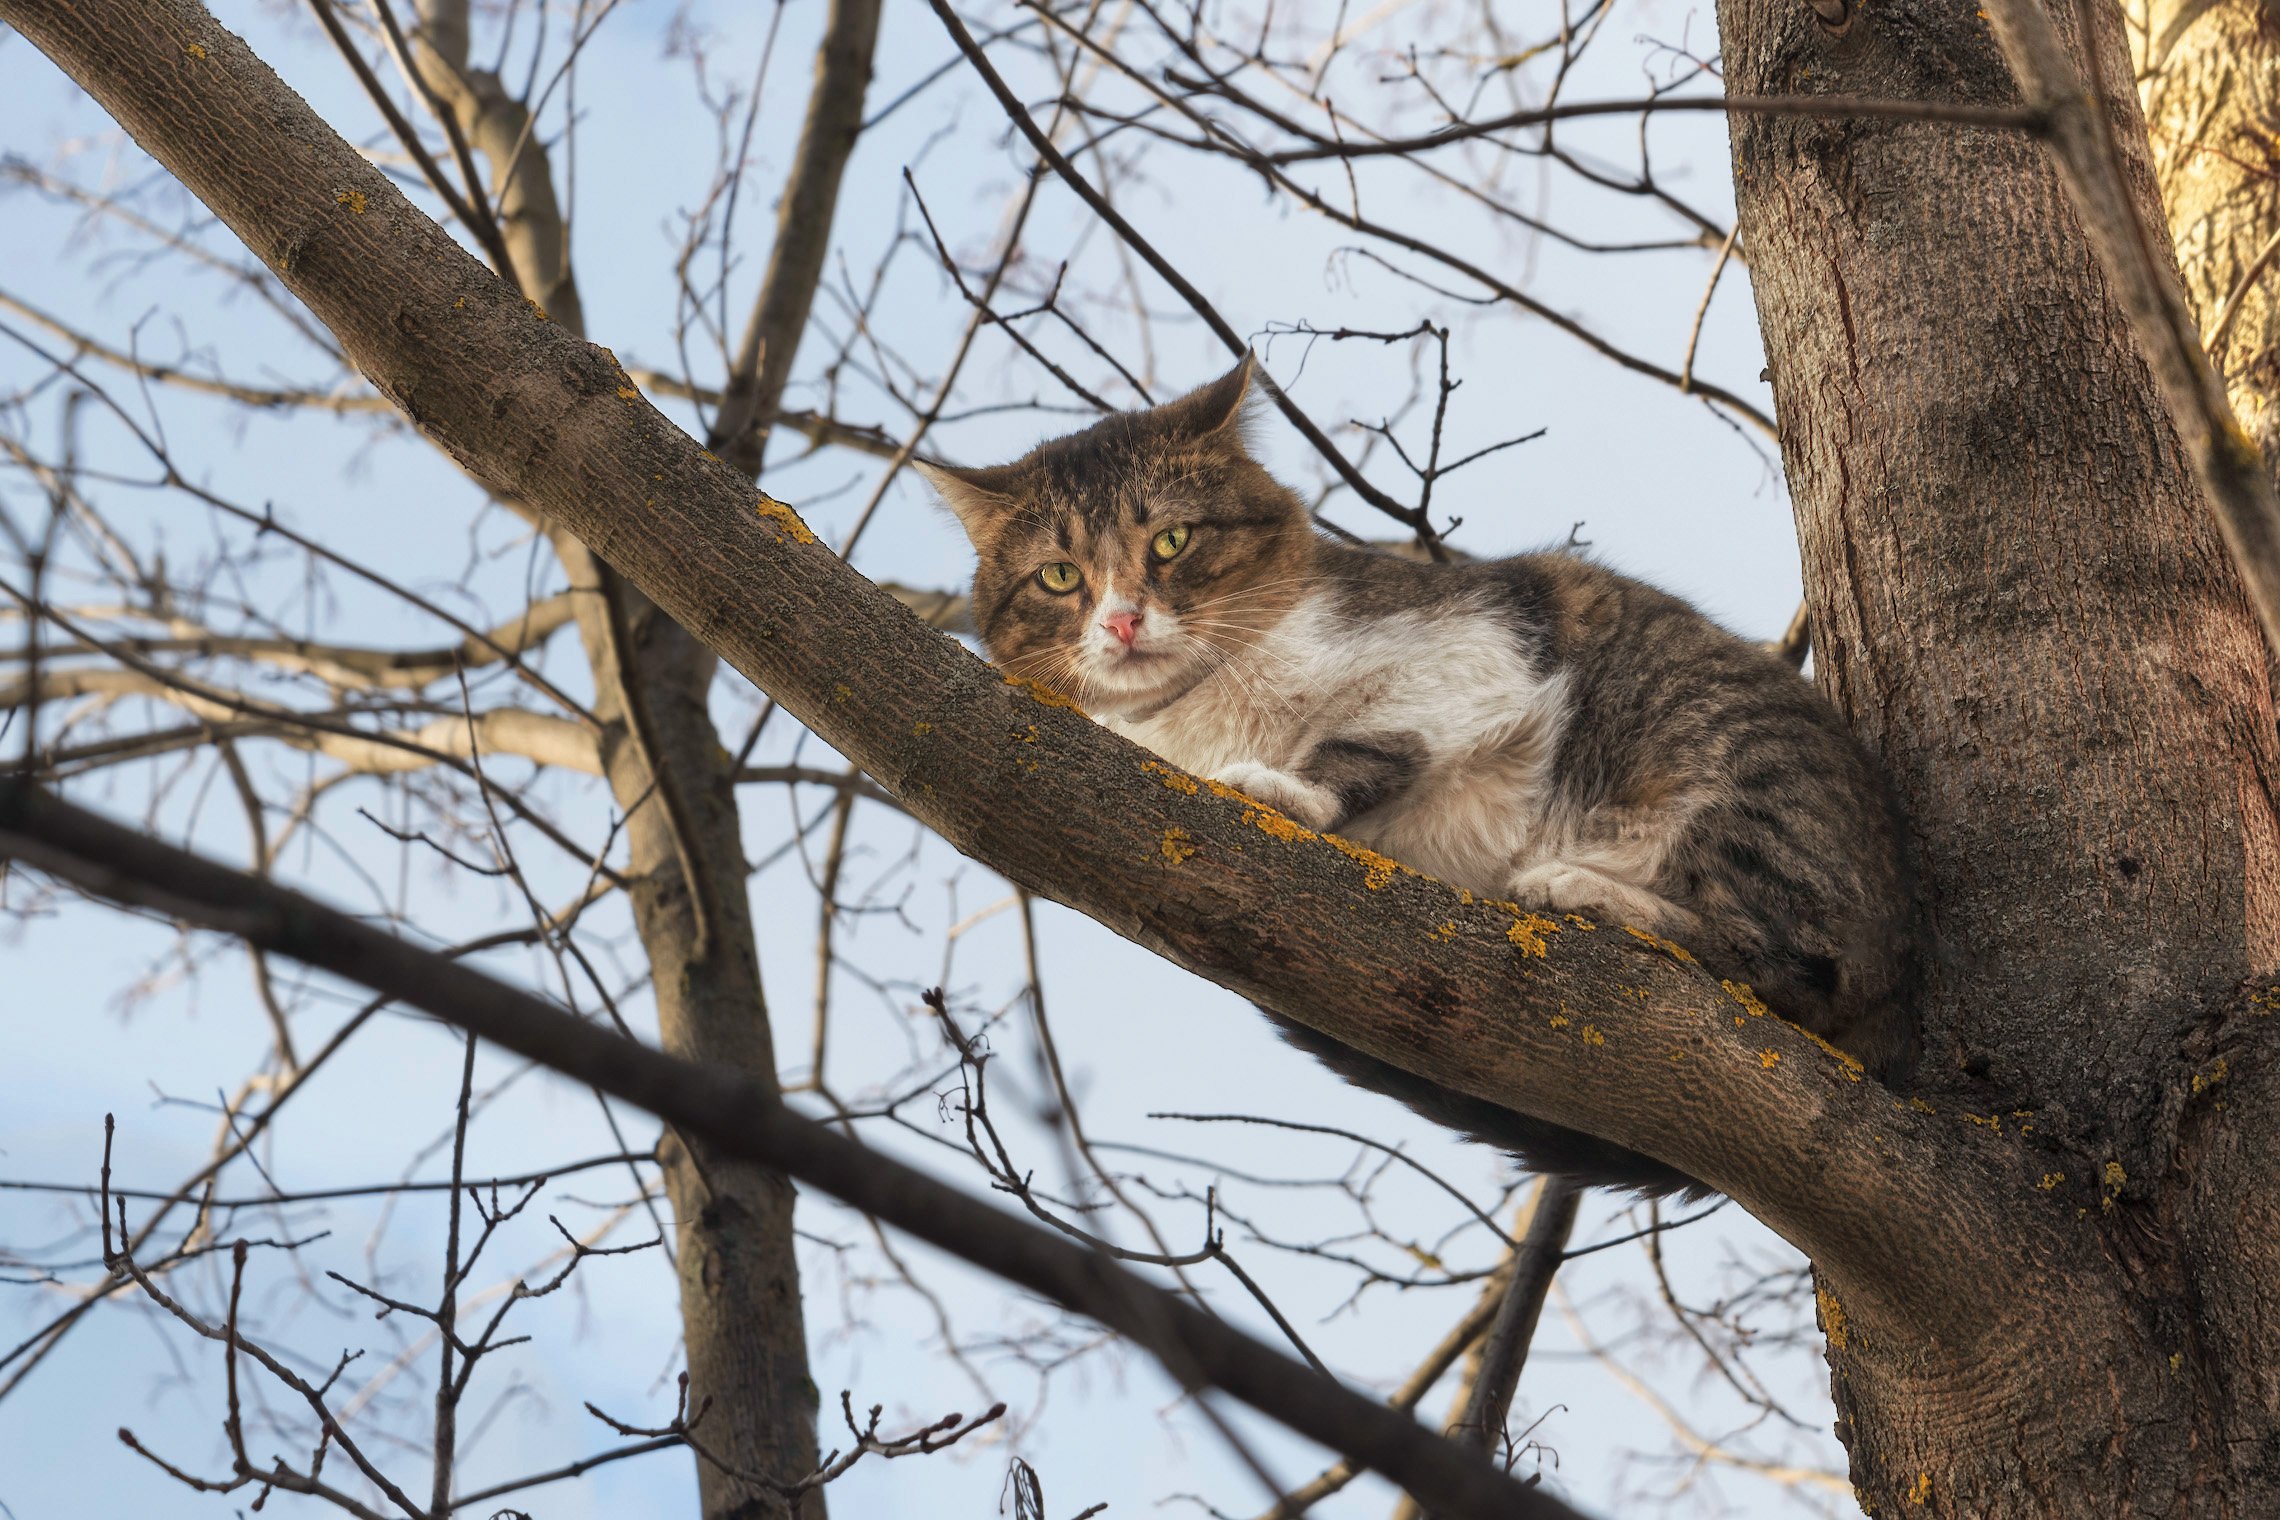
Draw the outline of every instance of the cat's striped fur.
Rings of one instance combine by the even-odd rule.
[[[1242,435],[1249,360],[1218,382],[1163,408],[1115,416],[994,470],[929,472],[980,552],[972,606],[991,655],[1006,669],[1065,689],[1104,722],[1187,770],[1219,779],[1317,829],[1333,830],[1453,885],[1532,906],[1604,916],[1678,941],[1718,975],[1749,983],[1768,1004],[1889,1077],[1912,1060],[1913,896],[1886,787],[1833,711],[1789,667],[1662,592],[1563,552],[1451,565],[1421,562],[1336,542],[1315,532],[1300,501],[1249,458]],[[1286,1035],[1348,1076],[1550,1171],[1662,1193],[1694,1184],[1660,1162],[1423,1081],[1281,1019]]]

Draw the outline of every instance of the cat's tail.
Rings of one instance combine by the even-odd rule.
[[[1569,1178],[1583,1185],[1626,1189],[1648,1198],[1675,1196],[1692,1201],[1712,1196],[1713,1190],[1673,1167],[1594,1136],[1543,1121],[1445,1087],[1357,1051],[1287,1017],[1262,1009],[1289,1043],[1316,1056],[1349,1082],[1397,1099],[1431,1121],[1509,1153],[1531,1172]]]

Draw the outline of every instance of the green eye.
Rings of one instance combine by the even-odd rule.
[[[1057,595],[1063,595],[1075,591],[1081,583],[1082,577],[1078,568],[1073,562],[1056,562],[1045,566],[1037,572],[1037,580],[1044,589]]]
[[[1158,560],[1168,561],[1179,555],[1189,542],[1192,530],[1184,525],[1164,530],[1156,535],[1151,543],[1151,551]]]

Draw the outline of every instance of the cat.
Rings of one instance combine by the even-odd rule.
[[[1253,359],[1178,401],[1105,419],[992,469],[924,468],[978,552],[970,607],[987,652],[1004,670],[1063,690],[1103,723],[1187,771],[1214,778],[1316,830],[1336,832],[1442,881],[1489,897],[1638,926],[1683,945],[1716,975],[1748,983],[1766,1003],[1890,1080],[1913,1062],[1916,908],[1891,792],[1831,707],[1789,666],[1673,597],[1565,551],[1459,563],[1423,562],[1324,536],[1299,498],[1253,460],[1246,437]],[[1531,1169],[1655,1195],[1706,1190],[1664,1163],[1417,1078],[1270,1012],[1287,1037],[1354,1081],[1512,1154]]]

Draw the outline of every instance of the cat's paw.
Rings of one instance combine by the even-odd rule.
[[[1652,927],[1670,922],[1677,912],[1670,903],[1650,890],[1585,865],[1559,860],[1538,863],[1514,876],[1506,885],[1507,896],[1523,905]]]
[[[1338,820],[1339,804],[1335,794],[1292,773],[1250,762],[1243,762],[1224,768],[1215,778],[1218,782],[1262,803],[1312,829],[1325,830]]]

